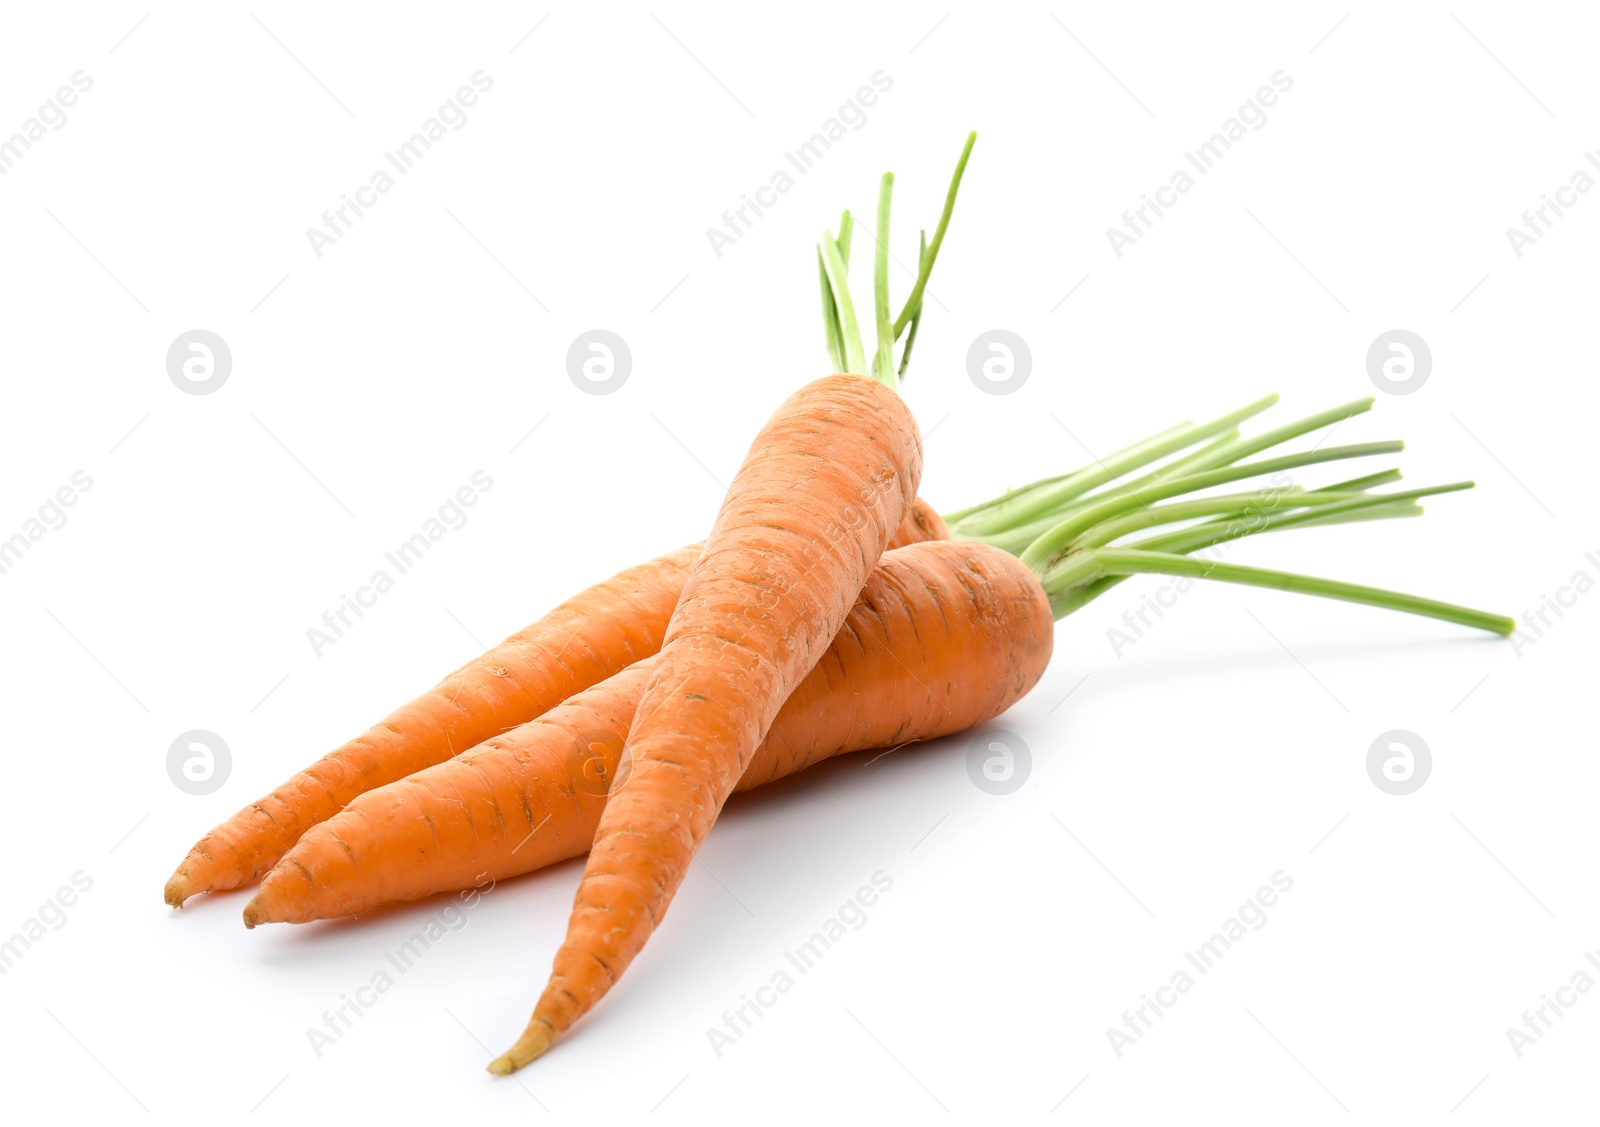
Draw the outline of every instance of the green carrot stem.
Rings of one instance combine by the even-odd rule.
[[[1424,616],[1508,636],[1516,629],[1514,619],[1436,600],[1373,587],[1304,575],[1193,558],[1189,556],[1124,549],[1099,549],[1095,554],[1105,574],[1155,574],[1216,580],[1352,602]]]
[[[1145,440],[1081,470],[1055,485],[1025,498],[1002,500],[987,507],[985,511],[962,521],[962,531],[991,533],[1022,525],[1057,512],[1064,504],[1116,479],[1122,474],[1149,464],[1195,444],[1236,428],[1240,422],[1267,409],[1277,401],[1276,395],[1269,395],[1234,412],[1202,425],[1179,428],[1164,438]]]
[[[1282,526],[1240,527],[1219,535],[1216,528],[1228,522],[1211,522],[1132,544],[1126,547],[1185,554],[1202,551],[1245,536],[1273,531]],[[1320,512],[1312,519],[1296,526],[1304,527],[1422,516],[1423,508],[1411,502],[1401,502],[1395,504],[1325,515]],[[1051,598],[1058,617],[1080,608],[1131,577],[1127,575],[1108,575],[1070,588]]]
[[[1426,513],[1424,507],[1413,502],[1399,502],[1393,504],[1376,506],[1370,509],[1356,510],[1341,510],[1333,512],[1318,512],[1311,518],[1286,527],[1316,527],[1346,523],[1354,523],[1372,520],[1420,517]]]
[[[917,278],[903,308],[893,324],[893,338],[897,340],[915,313],[920,309],[925,289],[951,218],[956,199],[969,157],[978,135],[974,130],[968,136],[950,182],[941,215],[927,253],[925,262],[920,263]],[[880,234],[880,243],[886,241]]]
[[[1207,447],[1160,467],[1127,485],[1129,490],[1137,490],[1168,478],[1187,476],[1235,463],[1247,457],[1329,425],[1334,425],[1371,407],[1373,400],[1369,397],[1311,415],[1247,439],[1239,439],[1232,443],[1215,442]]]
[[[1074,514],[1034,541],[1021,556],[1023,562],[1037,571],[1047,566],[1052,559],[1088,530],[1133,509],[1147,506],[1170,497],[1265,474],[1274,474],[1308,465],[1376,454],[1394,453],[1403,448],[1403,443],[1391,441],[1319,449],[1260,461],[1228,466],[1200,473],[1158,481],[1144,488],[1119,495],[1109,495],[1104,501]]]
[[[847,271],[837,243],[830,232],[825,231],[820,249],[823,256],[834,303],[840,322],[845,364],[840,372],[867,375],[865,356],[853,302],[850,296],[846,277]]]
[[[894,389],[899,387],[899,375],[894,365],[893,352],[895,336],[890,318],[889,280],[888,275],[891,201],[894,181],[893,172],[885,172],[881,179],[877,213],[874,265],[874,308],[877,342],[877,350],[872,366],[872,378]]]
[[[1151,527],[1204,517],[1239,520],[1262,516],[1277,506],[1293,508],[1337,503],[1358,495],[1307,491],[1300,487],[1290,487],[1278,495],[1265,497],[1259,494],[1227,494],[1138,508],[1098,525],[1078,538],[1073,547],[1078,550],[1105,546],[1124,536]]]
[[[1246,535],[1254,531],[1289,528],[1317,523],[1328,523],[1341,514],[1413,503],[1421,498],[1473,488],[1471,481],[1443,485],[1387,494],[1327,495],[1338,499],[1320,507],[1265,511],[1258,509],[1250,513],[1240,515],[1234,523],[1247,519],[1255,522],[1250,526],[1240,525],[1244,532],[1233,532],[1231,536]],[[1150,547],[1142,543],[1127,547]],[[1306,494],[1307,500],[1319,494]]]
[[[948,524],[961,523],[981,513],[989,512],[1008,502],[1016,502],[1025,497],[1036,497],[1041,491],[1071,479],[1078,479],[1089,473],[1096,466],[1084,466],[1066,474],[1047,477],[1022,486],[1009,489],[1000,496],[967,508],[942,515]],[[1132,452],[1166,440],[1190,430],[1194,426],[1190,421],[1169,428],[1122,449],[1112,455],[1110,460],[1115,461],[1128,457]]]
[[[1283,512],[1243,511],[1188,527],[1156,535],[1121,546],[1150,551],[1185,553],[1263,532],[1338,522],[1339,518],[1348,516],[1352,519],[1380,519],[1402,509],[1415,510],[1404,515],[1415,515],[1421,511],[1410,498],[1394,499],[1385,497],[1370,505],[1354,505],[1340,502]]]
[[[1217,520],[1171,533],[1176,548],[1148,540],[1122,547],[1148,551],[1187,551],[1265,531],[1310,523],[1316,517],[1414,501],[1421,497],[1469,488],[1471,484],[1454,484],[1385,495],[1296,492],[1286,505],[1279,498],[1265,504],[1260,498],[1227,497],[1214,500],[1232,502],[1211,507],[1211,498],[1136,511],[1092,528],[1072,542],[1042,574],[1042,582],[1059,586],[1076,586],[1093,580],[1099,573],[1096,550],[1137,529],[1207,514],[1208,508],[1220,514]]]
[[[1102,524],[1080,538],[1074,546],[1079,549],[1090,549],[1107,545],[1125,535],[1143,528],[1214,514],[1226,523],[1253,521],[1286,526],[1307,521],[1317,516],[1393,503],[1413,501],[1425,497],[1472,488],[1472,482],[1463,482],[1387,494],[1373,494],[1325,489],[1308,492],[1294,488],[1271,498],[1243,495],[1206,498],[1138,510]]]
[[[1241,437],[1239,430],[1235,428],[1218,436],[1199,448],[1172,461],[1127,484],[1130,489],[1141,488],[1163,477],[1182,476],[1217,466],[1216,456],[1239,441]]]
[[[837,308],[822,249],[819,243],[816,249],[822,300],[825,341],[833,371],[841,373],[847,369],[844,348]]]
[[[1327,491],[1344,492],[1362,492],[1380,485],[1393,483],[1402,479],[1402,473],[1397,469],[1392,469],[1323,487]]]
[[[1353,416],[1370,410],[1374,402],[1373,397],[1365,397],[1308,416],[1255,436],[1240,440],[1234,447],[1216,452],[1214,465],[1200,468],[1212,468],[1232,464],[1259,452],[1328,426],[1339,424]]]
[[[918,332],[923,308],[920,303],[912,314],[899,366],[899,376],[904,380]],[[927,259],[927,248],[926,231],[922,229],[919,233],[919,246],[918,265],[919,275]]]
[[[1068,553],[1110,541],[1145,527],[1216,515],[1218,524],[1243,519],[1249,514],[1260,510],[1271,501],[1257,493],[1249,494],[1231,494],[1182,502],[1170,505],[1140,508],[1096,526],[1084,534],[1067,549]],[[1057,515],[1053,515],[1006,533],[994,534],[989,542],[1018,554],[1060,522]],[[1313,498],[1303,503],[1314,504],[1324,501],[1331,503],[1339,498]],[[1303,488],[1295,487],[1287,492],[1311,496]]]

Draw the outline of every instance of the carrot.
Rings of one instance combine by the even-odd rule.
[[[647,658],[510,732],[494,737],[465,754],[358,797],[335,817],[311,829],[267,876],[243,914],[247,925],[331,918],[529,872],[589,851],[642,691],[661,658]],[[928,739],[961,731],[1002,713],[1031,689],[1048,665],[1053,641],[1051,610],[1037,579],[1013,557],[979,543],[923,543],[884,554],[828,650],[785,703],[733,789],[737,792],[783,777],[837,754]]]
[[[327,819],[359,795],[437,763],[539,715],[576,693],[600,682],[659,649],[666,625],[701,545],[696,543],[626,570],[582,592],[460,669],[356,738],[332,751],[266,796],[244,808],[199,840],[165,885],[165,901],[176,908],[195,893],[232,889],[251,882],[278,862],[309,828]],[[948,535],[940,515],[919,498],[890,542],[897,546]]]
[[[615,984],[658,925],[694,856],[786,699],[822,657],[915,496],[922,462],[918,427],[899,397],[893,344],[917,312],[974,138],[970,134],[949,189],[936,239],[920,253],[917,283],[898,322],[891,320],[888,287],[889,214],[893,175],[881,181],[874,255],[874,308],[878,346],[868,370],[837,238],[825,231],[819,248],[825,297],[830,346],[841,345],[846,367],[790,396],[757,436],[726,497],[670,621],[658,660],[640,698],[616,785],[610,791],[551,976],[527,1030],[511,1051],[491,1064],[491,1072],[506,1073],[540,1056]]]
[[[759,434],[735,478],[669,624],[659,657],[640,698],[620,772],[600,820],[563,943],[527,1034],[490,1069],[505,1073],[539,1056],[618,981],[662,917],[699,847],[783,703],[822,655],[909,507],[922,468],[917,426],[896,393],[883,383],[847,373],[815,381],[789,398]]]

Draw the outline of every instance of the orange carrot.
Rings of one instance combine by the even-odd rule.
[[[877,380],[846,374],[818,379],[790,397],[757,436],[731,487],[669,624],[660,655],[639,702],[616,785],[611,789],[554,969],[526,1034],[490,1070],[505,1073],[539,1056],[614,985],[652,933],[725,802],[784,702],[823,655],[912,502],[921,471],[920,441],[914,420],[896,392]]]
[[[176,908],[195,893],[229,889],[250,883],[273,866],[311,826],[326,820],[359,795],[437,763],[539,715],[574,694],[657,652],[689,569],[703,545],[695,544],[626,570],[568,600],[536,622],[448,676],[434,688],[327,755],[211,831],[195,845],[164,887],[165,901]],[[894,545],[949,536],[939,515],[920,499],[896,532]]]
[[[303,922],[364,912],[377,906],[501,880],[580,855],[590,848],[641,693],[660,658],[647,658],[531,721],[446,762],[360,796],[333,818],[309,830],[267,877],[243,914],[248,927],[267,922]],[[885,554],[822,659],[789,698],[734,788],[740,791],[787,776],[834,755],[943,736],[966,729],[1000,714],[1033,688],[1049,661],[1054,637],[1049,603],[1033,574],[1005,552],[977,543],[925,543]]]

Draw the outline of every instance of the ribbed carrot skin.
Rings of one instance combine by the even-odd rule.
[[[647,658],[514,730],[490,739],[470,752],[358,797],[330,820],[311,829],[266,878],[245,912],[246,923],[301,922],[361,913],[388,902],[411,900],[509,878],[585,853],[592,843],[640,697],[659,658]],[[981,543],[922,543],[884,554],[828,651],[787,700],[734,788],[737,792],[785,777],[832,756],[957,733],[1000,714],[1033,688],[1050,660],[1054,627],[1048,600],[1033,575],[1012,556]]]
[[[572,695],[657,652],[688,573],[704,545],[694,544],[625,570],[583,592],[463,667],[359,736],[347,742],[208,833],[192,849],[165,886],[165,900],[175,908],[196,893],[229,889],[248,884],[276,864],[310,827],[328,819],[357,796],[439,762],[537,716]],[[896,533],[896,545],[949,536],[934,509],[919,500]]]
[[[640,701],[619,775],[603,813],[563,942],[526,1038],[490,1068],[504,1072],[537,1056],[602,997],[635,957],[665,912],[694,855],[782,705],[827,649],[914,499],[921,472],[920,440],[913,417],[895,392],[863,376],[839,375],[815,381],[791,396],[757,436],[726,497],[669,625],[660,656]]]

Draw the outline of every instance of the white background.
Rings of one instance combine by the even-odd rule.
[[[834,764],[728,809],[698,869],[628,979],[560,1049],[508,1082],[481,1070],[522,1028],[563,930],[579,862],[501,886],[319,1060],[305,1035],[441,905],[439,901],[347,924],[243,930],[240,894],[165,909],[160,885],[201,832],[590,581],[703,534],[753,432],[788,391],[824,371],[812,242],[844,205],[870,217],[878,173],[897,170],[895,256],[911,262],[967,128],[981,135],[933,287],[906,394],[930,440],[923,495],[949,509],[1277,389],[1279,421],[1373,392],[1364,356],[1384,330],[1421,333],[1435,358],[1426,386],[1340,428],[1340,442],[1404,436],[1410,483],[1476,478],[1477,491],[1435,500],[1426,519],[1296,533],[1239,546],[1231,558],[1393,586],[1520,615],[1583,569],[1600,577],[1587,458],[1596,404],[1592,338],[1600,196],[1590,193],[1519,259],[1505,236],[1596,147],[1594,25],[1577,7],[1456,6],[970,6],[482,6],[446,13],[296,4],[12,7],[1,30],[0,135],[16,129],[80,69],[94,87],[0,179],[4,397],[0,532],[9,537],[78,469],[95,484],[0,582],[9,747],[0,936],[19,928],[79,869],[94,885],[0,980],[0,1065],[12,1109],[179,1121],[458,1117],[709,1122],[1017,1117],[1164,1123],[1205,1110],[1238,1122],[1501,1122],[1592,1113],[1600,998],[1586,997],[1518,1060],[1505,1034],[1600,947],[1592,798],[1600,778],[1591,719],[1597,596],[1584,596],[1531,647],[1378,611],[1220,585],[1191,593],[1119,657],[1106,632],[1162,582],[1135,581],[1060,625],[1050,672],[1001,722],[1033,750],[1025,786],[996,798],[968,780],[965,737]],[[320,658],[305,633],[479,469],[495,480],[470,517]],[[320,259],[304,234],[479,69],[494,80],[469,117]],[[705,1035],[878,869],[895,882],[868,917],[720,1060]],[[1280,69],[1294,86],[1209,175],[1119,260],[1104,234]],[[1295,887],[1140,1043],[1116,1057],[1106,1034],[1280,868]],[[894,87],[740,242],[716,256],[704,234],[880,69]],[[596,326],[627,339],[635,367],[615,395],[585,395],[566,376],[567,345]],[[968,344],[1000,326],[1032,346],[1033,375],[1014,395],[986,395],[966,375]],[[197,327],[228,341],[234,369],[216,394],[185,395],[164,370],[168,344]],[[221,791],[195,798],[168,781],[167,746],[196,727],[224,737],[234,765]],[[1428,742],[1434,771],[1417,793],[1397,799],[1367,778],[1368,745],[1397,727]]]

